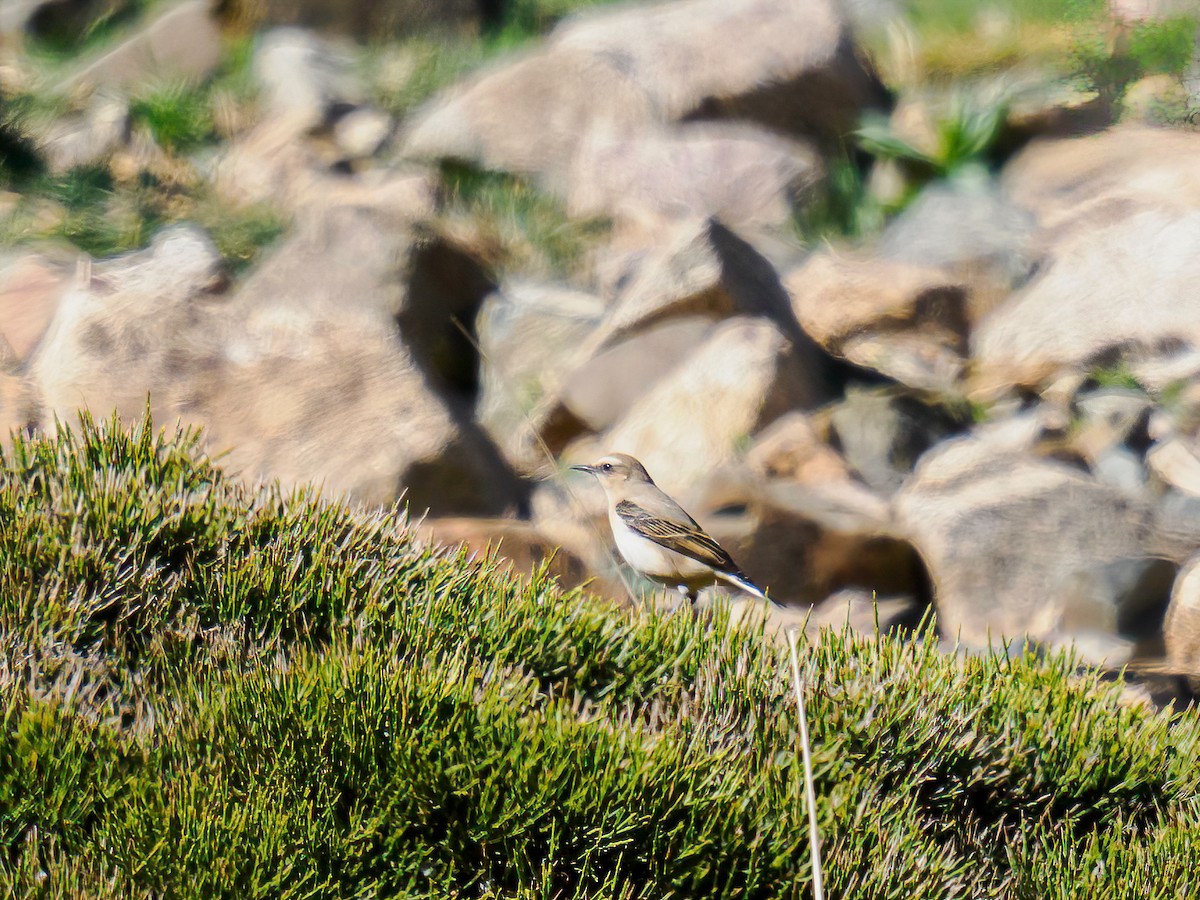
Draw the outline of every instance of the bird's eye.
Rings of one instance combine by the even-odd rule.
[[[612,464],[606,463],[601,465],[602,470],[606,472],[611,472],[613,468]]]

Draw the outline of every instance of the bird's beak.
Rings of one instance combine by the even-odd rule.
[[[591,465],[571,465],[570,470],[584,472],[590,474],[595,474],[596,468]]]

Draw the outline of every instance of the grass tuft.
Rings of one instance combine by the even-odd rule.
[[[0,460],[0,891],[13,897],[64,896],[804,897],[810,883],[797,722],[782,649],[755,630],[734,630],[726,620],[618,611],[556,588],[543,571],[524,581],[483,560],[416,545],[400,515],[364,512],[307,492],[247,487],[227,478],[194,432],[162,433],[149,423],[96,422],[84,414],[80,427],[37,438],[15,436]],[[943,654],[929,629],[911,643],[834,634],[807,650],[814,777],[827,887],[837,897],[1172,897],[1186,895],[1198,859],[1195,795],[1199,731],[1194,714],[1154,714],[1122,704],[1119,687],[1079,673],[1069,657],[958,658]]]

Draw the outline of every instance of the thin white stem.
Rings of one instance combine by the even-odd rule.
[[[813,892],[814,900],[824,900],[823,883],[821,864],[815,793],[809,740],[807,727],[803,689],[798,656],[795,629],[789,629],[787,633],[791,654],[791,662],[798,713],[802,753],[806,804],[810,829],[810,852],[813,877]]]

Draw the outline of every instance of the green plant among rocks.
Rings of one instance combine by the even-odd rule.
[[[0,459],[0,887],[6,896],[805,897],[809,884],[797,728],[782,648],[753,628],[737,630],[725,619],[621,611],[557,588],[542,572],[523,581],[485,560],[419,546],[398,514],[356,509],[311,493],[247,487],[228,478],[192,432],[164,435],[148,423],[94,422],[86,417],[52,437],[14,437]],[[1174,897],[1188,895],[1200,855],[1195,798],[1198,727],[1194,713],[1156,714],[1122,702],[1120,688],[1079,672],[1067,657],[944,655],[929,628],[910,640],[833,634],[806,649],[817,796],[829,894],[838,897]]]

